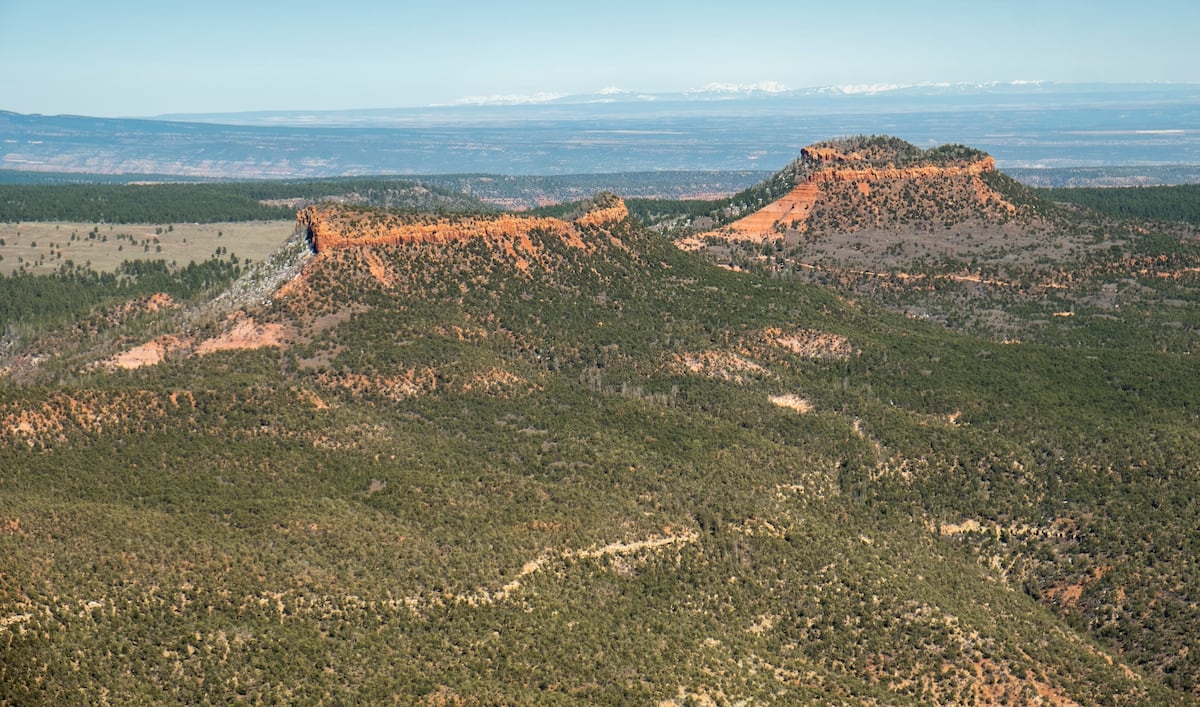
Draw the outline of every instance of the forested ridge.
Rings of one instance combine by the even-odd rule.
[[[6,183],[0,173],[0,221],[83,221],[117,223],[215,222],[290,218],[297,205],[321,201],[430,210],[471,211],[520,208],[551,202],[570,202],[607,190],[624,194],[669,196],[730,191],[761,176],[758,172],[674,172],[670,173],[628,173],[542,177],[503,175],[432,175],[409,177],[352,177],[331,179],[269,180],[226,182],[131,183],[116,181],[112,183],[71,182],[69,174],[44,183]]]
[[[0,221],[85,221],[111,223],[225,222],[231,221],[291,219],[297,202],[332,199],[392,206],[410,206],[416,208],[485,209],[481,203],[462,194],[404,179],[384,178],[349,178],[333,180],[264,181],[217,183],[0,185]]]
[[[1036,296],[994,295],[1028,335],[1025,341],[967,333],[895,306],[877,280],[810,284],[788,269],[786,243],[727,253],[740,272],[683,251],[635,217],[614,222],[585,218],[616,203],[611,195],[561,207],[557,215],[580,220],[567,232],[533,228],[521,237],[396,242],[310,254],[300,232],[273,258],[246,269],[218,260],[180,270],[150,261],[104,276],[76,270],[0,282],[13,295],[45,298],[44,315],[13,306],[0,360],[0,703],[269,701],[428,704],[564,703],[985,704],[1195,704],[1200,702],[1200,575],[1195,564],[1200,506],[1200,362],[1185,350],[1195,299],[1191,281],[1159,278],[1155,269],[1188,268],[1195,251],[1180,235],[1086,219],[1049,228],[1057,207],[997,180],[1020,212],[998,233],[1079,248],[1076,303],[1058,289],[1035,290],[1035,258],[1024,274]],[[894,278],[912,297],[932,293],[952,303],[979,282],[948,280],[937,289]],[[452,224],[456,219],[406,209],[396,220]],[[942,218],[920,226],[925,243],[951,231]],[[125,355],[152,344],[163,354],[149,361]],[[767,186],[739,197],[746,205],[773,194]],[[964,264],[940,262],[929,272],[956,275]],[[172,294],[163,306],[146,306],[151,290]],[[1073,303],[1073,317],[1048,314]]]
[[[1187,185],[1105,188],[1067,188],[1038,190],[1046,199],[1073,204],[1116,218],[1137,219],[1165,222],[1182,222],[1200,226],[1200,183]]]
[[[63,266],[58,273],[49,276],[18,273],[10,276],[0,276],[0,331],[8,330],[11,326],[19,324],[26,328],[36,328],[65,321],[85,314],[97,306],[162,292],[178,299],[186,299],[229,284],[241,273],[241,266],[231,261],[215,258],[174,269],[162,260],[129,260],[113,273],[98,273],[82,266]]]

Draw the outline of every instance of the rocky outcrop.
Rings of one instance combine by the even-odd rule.
[[[523,217],[506,214],[492,217],[433,217],[418,219],[394,212],[352,210],[334,206],[310,206],[297,213],[297,227],[307,233],[307,239],[312,249],[318,254],[349,247],[427,243],[446,243],[478,238],[498,242],[510,242],[527,237],[530,232],[538,230],[560,234],[569,241],[573,230],[568,222],[553,218]]]
[[[623,221],[629,217],[629,211],[624,201],[618,198],[612,198],[574,220],[575,224],[582,227],[602,228],[609,225]]]
[[[784,197],[737,221],[727,227],[730,231],[752,238],[758,236],[775,238],[777,224],[803,226],[821,195],[818,181],[806,180],[798,185]]]
[[[297,213],[297,229],[307,234],[307,239],[314,252],[319,253],[350,247],[423,243],[445,243],[477,239],[487,240],[504,246],[506,250],[532,249],[529,235],[535,231],[559,235],[569,246],[588,249],[580,233],[582,228],[604,228],[626,219],[629,214],[623,201],[615,198],[606,201],[572,221],[555,218],[504,214],[477,216],[428,216],[378,210],[353,209],[337,206],[310,206]]]
[[[850,223],[869,221],[878,225],[889,209],[886,202],[876,203],[872,195],[896,190],[901,185],[915,186],[918,193],[933,194],[938,186],[946,187],[945,207],[952,210],[1012,214],[1017,210],[982,179],[982,175],[996,170],[992,156],[963,148],[927,153],[903,142],[869,144],[862,149],[852,149],[855,141],[848,141],[844,147],[841,143],[824,143],[803,148],[799,161],[789,168],[795,186],[788,194],[758,210],[718,229],[681,239],[677,244],[685,249],[698,250],[713,239],[765,243],[781,238],[786,232],[803,233],[809,230],[811,217],[817,209],[845,214],[861,211],[870,218],[847,218]],[[856,197],[848,202],[846,189]]]
[[[120,352],[101,362],[99,366],[108,370],[123,369],[127,370],[160,363],[169,355],[177,351],[186,350],[192,345],[193,341],[190,337],[184,337],[172,334],[166,334],[128,350]]]
[[[290,327],[277,323],[259,323],[239,310],[226,318],[220,333],[198,342],[195,337],[176,334],[161,335],[147,342],[119,352],[94,365],[98,368],[109,370],[124,369],[130,370],[158,364],[171,355],[190,355],[201,356],[220,351],[244,350],[267,347],[283,347],[295,334]]]
[[[288,327],[278,323],[260,323],[249,317],[236,313],[227,320],[227,324],[232,322],[232,326],[216,336],[200,342],[195,349],[196,355],[204,355],[220,351],[244,350],[267,347],[280,347],[289,336]]]
[[[903,167],[824,169],[813,174],[809,179],[812,183],[832,182],[853,182],[883,180],[922,179],[962,176],[975,176],[995,170],[994,158],[988,156],[978,160],[959,165],[930,165]]]

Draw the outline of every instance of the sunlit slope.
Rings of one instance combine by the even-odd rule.
[[[603,195],[567,218],[542,221],[509,216],[433,216],[355,209],[308,214],[291,249],[243,277],[223,299],[132,314],[103,340],[53,352],[0,389],[0,698],[12,702],[266,700],[426,703],[876,703],[1186,703],[1194,700],[1195,577],[1189,565],[1196,498],[1195,364],[1189,357],[1003,345],[947,332],[800,284],[721,270],[677,249],[626,218],[620,201]],[[113,365],[114,357],[167,335],[190,342],[138,367]]]

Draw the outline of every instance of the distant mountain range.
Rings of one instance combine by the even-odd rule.
[[[995,156],[1000,168],[1033,168],[1200,165],[1200,84],[1061,84],[1019,82],[975,85],[851,86],[790,90],[774,85],[713,85],[700,90],[673,94],[643,94],[609,88],[590,95],[493,96],[468,98],[455,105],[334,111],[283,111],[173,115],[149,119],[27,115],[0,112],[0,169],[97,174],[151,174],[214,178],[285,178],[388,174],[492,173],[545,175],[674,170],[775,170],[790,161],[805,145],[831,135],[894,134],[922,147],[952,142],[975,145]]]
[[[713,83],[684,92],[639,92],[610,87],[584,94],[537,93],[467,96],[451,103],[427,106],[332,110],[287,110],[211,113],[180,113],[151,116],[156,120],[246,125],[312,127],[398,127],[446,122],[506,121],[520,118],[697,115],[748,112],[756,115],[821,113],[826,111],[889,112],[904,110],[958,110],[969,108],[1019,109],[1032,107],[1061,108],[1069,106],[1135,106],[1200,102],[1200,84],[1158,83],[1131,84],[1061,83],[1037,81],[973,83],[855,84],[790,89],[773,82],[746,84]]]

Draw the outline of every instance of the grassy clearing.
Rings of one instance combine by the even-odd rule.
[[[70,260],[78,265],[88,265],[97,272],[112,272],[124,261],[142,259],[162,260],[182,266],[192,261],[201,262],[210,258],[221,248],[223,258],[233,254],[242,260],[260,261],[275,251],[293,231],[293,222],[283,220],[200,224],[97,224],[74,222],[42,222],[0,223],[0,274],[13,274],[22,268],[33,274],[53,273]]]

